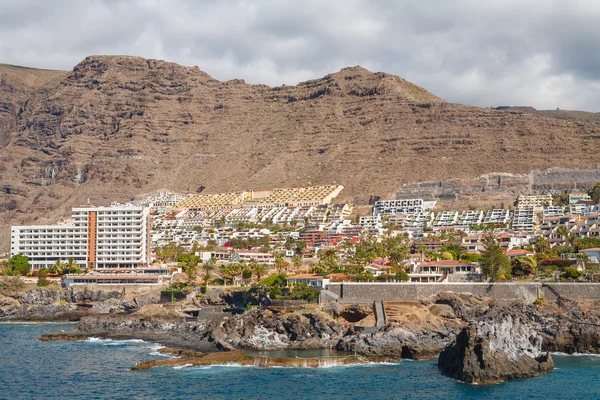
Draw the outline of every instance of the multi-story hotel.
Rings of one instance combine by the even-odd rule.
[[[149,212],[147,208],[126,205],[110,207],[81,207],[72,209],[72,223],[61,225],[29,226],[13,226],[11,232],[11,255],[19,254],[28,256],[33,269],[50,268],[58,259],[64,262],[72,257],[80,268],[94,267],[99,269],[114,268],[126,268],[147,267],[149,259]]]

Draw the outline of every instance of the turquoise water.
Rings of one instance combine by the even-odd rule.
[[[205,398],[216,399],[311,399],[316,398],[339,399],[559,399],[600,399],[600,357],[586,356],[555,356],[557,371],[541,377],[489,386],[475,386],[462,384],[441,375],[434,361],[403,361],[398,363],[312,369],[299,368],[216,367],[175,369],[171,367],[157,368],[145,371],[129,371],[130,367],[141,361],[159,357],[155,352],[157,345],[135,341],[40,342],[35,339],[45,332],[70,328],[68,324],[14,324],[0,323],[0,399],[63,399],[67,398],[112,399],[150,398],[171,399]]]

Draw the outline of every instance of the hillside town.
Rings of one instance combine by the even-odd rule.
[[[230,193],[181,195],[164,191],[153,194],[137,202],[100,207],[86,206],[73,208],[71,219],[60,224],[39,226],[13,226],[11,232],[11,250],[3,264],[3,274],[30,275],[43,283],[55,280],[64,285],[170,285],[185,276],[188,283],[194,285],[249,285],[269,276],[284,276],[282,285],[301,283],[314,288],[322,288],[335,281],[433,283],[526,280],[597,280],[600,255],[599,184],[589,190],[562,194],[520,195],[510,208],[437,210],[437,202],[417,198],[373,201],[369,215],[359,215],[352,204],[334,202],[344,187],[336,184],[319,186]]]

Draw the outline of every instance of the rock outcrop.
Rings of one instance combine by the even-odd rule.
[[[0,293],[0,320],[67,320],[71,321],[80,319],[83,315],[119,312],[125,310],[135,310],[142,306],[158,302],[158,291],[154,290],[124,293],[123,291],[82,288],[69,288],[63,289],[56,287],[43,287],[29,290],[3,291],[4,294]]]
[[[535,329],[531,321],[527,320],[521,312],[508,311],[506,307],[491,308],[483,319],[471,323],[460,331],[455,341],[440,354],[438,364],[443,374],[467,383],[476,383],[487,384],[512,379],[524,378],[536,376],[552,371],[554,366],[550,353],[542,353],[542,338]]]

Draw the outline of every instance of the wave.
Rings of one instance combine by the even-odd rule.
[[[584,357],[600,357],[600,354],[586,353],[572,353],[570,354],[562,352],[552,352],[550,353],[554,356],[565,356]]]
[[[192,366],[194,365],[192,364],[183,364],[185,365],[176,366],[172,367],[172,368],[177,370],[191,367]]]

